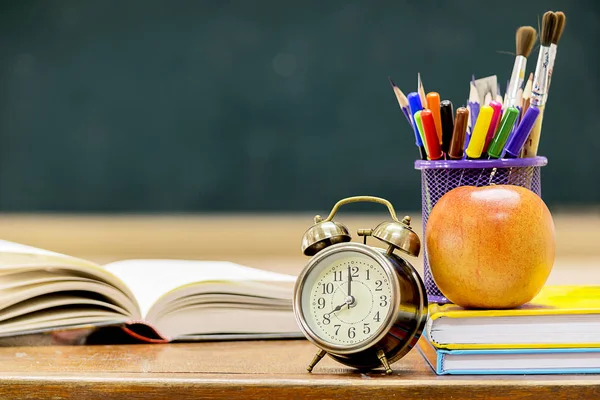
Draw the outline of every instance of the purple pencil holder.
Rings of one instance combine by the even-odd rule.
[[[428,218],[434,206],[445,193],[459,186],[488,186],[492,184],[500,185],[507,184],[521,186],[529,189],[541,197],[541,167],[547,165],[547,158],[538,156],[533,158],[502,159],[488,160],[439,160],[433,161],[419,160],[415,161],[415,169],[421,170],[423,236],[424,235]],[[426,243],[423,239],[425,249],[424,254],[424,279],[429,303],[449,303],[437,286],[432,276],[428,261]]]

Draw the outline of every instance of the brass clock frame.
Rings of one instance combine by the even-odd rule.
[[[302,241],[302,250],[304,254],[313,256],[298,277],[294,289],[294,314],[300,328],[307,338],[320,349],[307,368],[309,373],[325,354],[341,363],[362,370],[366,370],[383,366],[388,374],[392,372],[390,364],[400,359],[414,347],[422,333],[427,319],[427,297],[423,282],[413,266],[393,251],[398,249],[406,254],[418,256],[420,249],[420,239],[411,229],[409,216],[399,221],[392,206],[387,200],[370,196],[357,196],[340,200],[333,208],[329,216],[324,220],[317,215],[313,226],[307,230]],[[319,337],[307,324],[302,307],[302,292],[308,275],[325,259],[335,254],[344,252],[358,252],[371,258],[384,269],[390,280],[392,287],[392,306],[385,317],[385,321],[369,339],[350,345],[340,345],[331,343]],[[374,202],[386,205],[393,220],[383,222],[373,229],[359,229],[358,234],[365,237],[364,244],[350,243],[351,237],[347,228],[332,220],[341,205],[361,201]],[[366,236],[373,236],[388,245],[387,250],[366,245]]]

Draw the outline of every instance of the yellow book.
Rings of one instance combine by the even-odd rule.
[[[452,304],[439,305],[434,303],[429,306],[429,318],[426,328],[426,333],[432,344],[437,348],[450,349],[562,348],[585,348],[600,347],[600,286],[546,286],[532,301],[518,308],[506,310],[468,310]]]

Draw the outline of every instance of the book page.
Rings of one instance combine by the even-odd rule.
[[[0,264],[7,265],[11,262],[11,255],[15,255],[19,260],[19,264],[23,263],[17,255],[28,255],[31,263],[37,262],[42,263],[55,262],[59,260],[68,265],[96,265],[91,262],[62,254],[34,247],[4,240],[0,240]]]
[[[240,306],[234,307],[198,307],[190,307],[165,315],[162,320],[159,328],[162,334],[174,340],[187,336],[218,334],[289,334],[300,333],[297,323],[291,310],[274,310]]]
[[[49,294],[45,296],[40,296],[29,299],[7,308],[0,311],[0,323],[14,318],[34,313],[39,311],[59,308],[76,307],[82,308],[89,305],[91,311],[100,308],[113,311],[125,317],[129,317],[126,310],[116,305],[99,300],[78,296],[72,292],[60,293],[54,294]],[[0,324],[0,332],[3,326]]]
[[[41,301],[45,295],[53,294],[74,292],[79,293],[79,297],[101,300],[108,305],[111,304],[128,311],[124,315],[134,319],[140,317],[136,311],[136,305],[126,296],[121,292],[110,285],[90,279],[80,278],[70,280],[66,280],[42,283],[35,283],[27,285],[10,287],[0,290],[0,311],[7,308],[30,299],[39,298]]]
[[[0,330],[0,337],[4,337],[16,334],[25,334],[32,333],[36,331],[47,331],[56,328],[63,329],[70,326],[81,325],[107,325],[123,323],[128,319],[119,313],[107,310],[84,308],[70,308],[66,309],[56,308],[46,309],[25,316],[13,318],[8,322],[3,323]]]
[[[67,279],[71,276],[83,276],[106,283],[120,291],[131,300],[132,307],[127,311],[138,316],[139,312],[135,297],[126,284],[102,267],[89,261],[50,251],[22,244],[12,242],[4,240],[0,240],[0,276],[4,277],[18,272],[42,270],[49,271],[54,271]]]
[[[271,282],[248,280],[228,281],[204,281],[180,287],[160,297],[152,306],[145,316],[146,321],[157,326],[160,330],[162,316],[190,307],[203,305],[214,306],[226,305],[233,308],[256,305],[262,302],[264,307],[272,310],[279,309],[284,309],[291,312],[292,308],[293,283],[289,282]]]
[[[126,260],[108,264],[104,267],[123,281],[131,290],[138,301],[142,315],[145,317],[152,306],[160,297],[174,290],[197,282],[216,281],[250,281],[273,282],[295,282],[295,276],[276,273],[243,266],[229,262],[215,261],[169,260]]]

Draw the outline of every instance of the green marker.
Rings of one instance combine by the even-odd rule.
[[[414,114],[414,117],[420,137],[427,154],[429,154],[429,149],[428,151],[427,146],[426,141],[424,136],[424,132],[421,115],[421,109]]]
[[[514,107],[510,107],[505,110],[497,133],[493,139],[491,143],[487,152],[488,154],[488,159],[498,159],[501,155],[505,145],[512,131],[519,114],[518,108]]]

